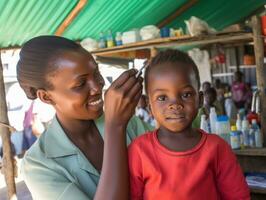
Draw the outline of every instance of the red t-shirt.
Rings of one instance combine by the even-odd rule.
[[[240,167],[235,156],[227,143],[217,135],[211,134],[207,134],[200,130],[202,136],[199,143],[190,150],[183,152],[176,152],[169,150],[158,142],[157,131],[149,132],[139,137],[132,142],[129,148],[129,164],[130,174],[131,196],[131,200],[139,199],[152,200],[214,200],[218,199],[229,200],[243,200],[250,199],[250,195],[248,187]]]

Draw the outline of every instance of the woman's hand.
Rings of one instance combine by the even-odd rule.
[[[137,71],[134,69],[132,69],[127,71],[122,74],[114,81],[105,94],[105,102],[104,100],[105,108],[105,117],[106,123],[110,123],[116,127],[123,127],[125,128],[129,120],[134,113],[135,112],[135,108],[139,100],[142,93],[142,84],[143,78],[135,78]]]

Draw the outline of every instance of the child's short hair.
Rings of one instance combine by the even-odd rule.
[[[181,63],[186,64],[191,66],[193,71],[195,74],[197,80],[198,86],[198,90],[200,87],[200,80],[199,73],[198,69],[196,65],[189,55],[184,52],[180,51],[181,50],[167,49],[169,50],[162,51],[157,54],[154,58],[152,58],[150,62],[146,68],[144,76],[145,88],[147,94],[147,89],[148,83],[147,85],[148,80],[148,76],[150,72],[155,65],[157,65],[165,63]]]
[[[214,96],[216,98],[217,97],[217,93],[215,89],[212,87],[210,88],[209,88],[202,93],[205,95],[210,94]]]

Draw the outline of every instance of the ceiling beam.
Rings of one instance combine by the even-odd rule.
[[[190,0],[184,4],[180,7],[173,13],[163,20],[156,25],[160,28],[161,28],[167,25],[168,24],[169,24],[173,21],[184,12],[193,6],[199,1],[197,0]]]
[[[56,29],[55,35],[60,36],[63,34],[63,33],[76,17],[87,3],[89,1],[85,0],[79,0],[79,1],[75,7],[69,14],[61,24],[57,30]]]

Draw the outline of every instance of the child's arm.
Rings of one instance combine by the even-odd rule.
[[[217,169],[218,169],[216,173],[217,177],[217,188],[219,191],[222,198],[222,199],[231,200],[239,199],[244,200],[250,200],[250,194],[249,189],[242,171],[239,164],[238,163],[236,157],[229,146],[225,141],[221,141],[223,142],[219,145],[217,163]]]
[[[128,153],[129,168],[130,180],[130,200],[143,200],[144,182],[142,174],[142,165],[140,156],[139,152],[139,148],[135,141],[129,146]]]

